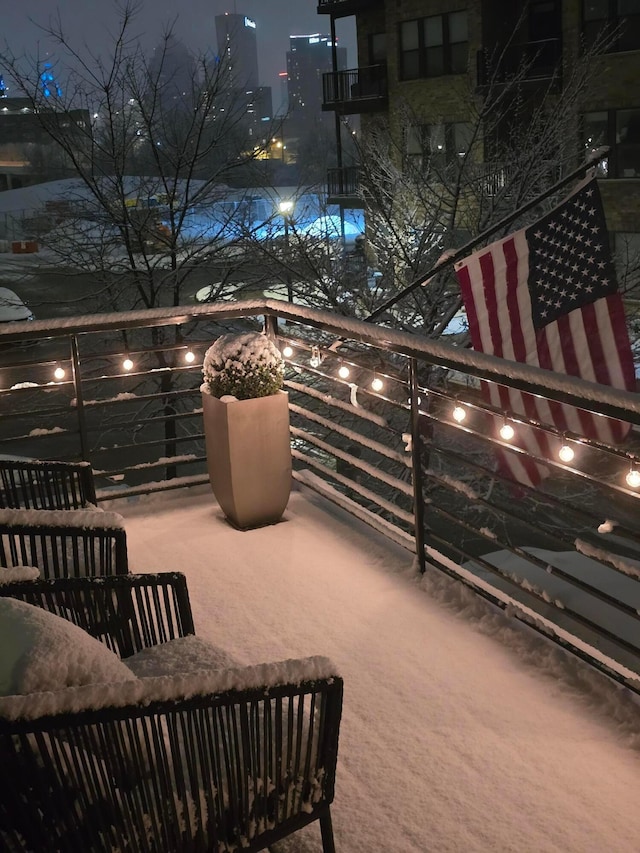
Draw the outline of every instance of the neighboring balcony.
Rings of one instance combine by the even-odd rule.
[[[344,208],[362,209],[365,205],[361,187],[359,166],[348,166],[350,167],[334,168],[328,170],[328,191],[327,204],[337,204]]]
[[[496,84],[502,86],[517,82],[524,85],[546,84],[554,79],[554,75],[558,74],[557,85],[561,87],[560,63],[562,55],[562,46],[560,38],[511,45],[503,51],[499,49],[482,49],[477,52],[477,79],[479,88],[487,88]]]
[[[329,14],[336,18],[344,17],[364,11],[383,4],[383,0],[318,0],[317,11],[318,14]]]
[[[387,70],[385,64],[381,64],[360,68],[327,73],[323,74],[323,111],[335,111],[341,114],[354,114],[378,111],[386,109],[388,104]]]

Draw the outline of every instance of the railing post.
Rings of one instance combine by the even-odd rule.
[[[77,416],[80,439],[81,454],[84,461],[90,461],[88,458],[88,436],[83,399],[78,342],[77,335],[71,337],[71,357],[73,379],[75,392]]]
[[[278,334],[277,321],[277,317],[272,314],[264,314],[264,322],[265,332],[267,336],[274,342],[276,341]]]
[[[420,573],[424,574],[426,566],[425,561],[424,512],[423,480],[421,454],[422,442],[420,430],[419,397],[419,391],[417,371],[417,362],[416,358],[409,358],[411,417],[411,448],[414,514],[414,534],[416,551]]]

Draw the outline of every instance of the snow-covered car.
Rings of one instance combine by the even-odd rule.
[[[32,312],[15,292],[5,287],[0,287],[0,323],[27,320],[33,320],[34,316]]]

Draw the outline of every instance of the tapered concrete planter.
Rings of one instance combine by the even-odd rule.
[[[237,528],[246,529],[274,523],[279,521],[287,505],[291,488],[291,457],[289,423],[288,394],[282,391],[273,395],[251,399],[223,401],[206,393],[202,393],[204,427],[209,478],[215,497],[228,520]]]

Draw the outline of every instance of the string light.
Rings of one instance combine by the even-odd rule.
[[[59,366],[55,369],[54,374],[54,378],[58,380],[61,380],[65,378],[66,372],[61,366]]]
[[[515,431],[512,425],[505,420],[500,429],[500,435],[504,441],[510,441],[515,436]]]
[[[340,378],[345,379],[349,378],[350,372],[349,367],[342,362],[338,370],[338,374]]]
[[[631,467],[626,476],[626,482],[628,486],[635,489],[640,487],[640,472],[637,468],[635,462],[632,462]]]
[[[560,460],[566,463],[570,462],[574,459],[575,453],[572,447],[565,442],[564,441],[558,453]]]
[[[124,370],[129,371],[133,369],[134,365],[133,361],[127,356],[122,362],[122,366]]]
[[[453,410],[452,415],[455,420],[460,424],[466,417],[466,409],[458,404],[457,403]]]
[[[194,353],[191,349],[188,349],[185,353],[184,358],[185,362],[189,363],[193,363],[194,362],[196,357]]]
[[[282,353],[283,357],[287,358],[291,358],[293,355],[294,350],[293,349],[290,345],[285,345],[282,350]]]
[[[371,383],[371,386],[374,391],[379,392],[384,388],[384,382],[379,376],[375,375]]]

